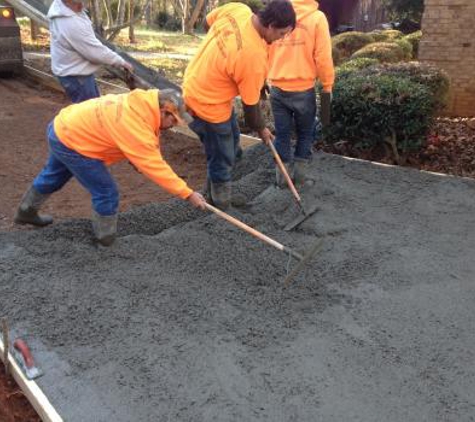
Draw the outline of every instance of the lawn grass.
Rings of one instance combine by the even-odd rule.
[[[141,52],[172,53],[192,56],[197,50],[200,43],[204,35],[185,35],[180,32],[165,31],[156,29],[152,29],[138,26],[135,30],[136,43],[130,44],[128,36],[128,28],[122,30],[119,35],[115,38],[114,43],[124,51]],[[30,23],[29,18],[19,18],[17,19],[21,29],[21,38],[24,51],[49,51],[49,31],[43,28],[40,29],[40,37],[36,40],[31,40]]]
[[[146,58],[140,60],[144,65],[156,70],[169,80],[179,85],[181,85],[183,81],[183,76],[186,68],[188,64],[188,60],[184,59],[166,58]]]

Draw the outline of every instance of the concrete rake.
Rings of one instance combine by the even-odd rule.
[[[287,224],[284,229],[285,231],[289,231],[295,228],[303,222],[313,214],[319,209],[316,204],[312,204],[309,206],[304,206],[302,199],[290,177],[276,149],[271,141],[268,145],[271,150],[275,160],[288,185],[290,190],[295,198],[300,210],[302,214],[298,217],[292,221]]]
[[[284,286],[287,287],[300,270],[304,267],[306,263],[310,261],[312,257],[316,255],[322,249],[323,240],[319,239],[312,247],[308,249],[304,255],[303,255],[271,238],[228,214],[209,204],[206,204],[206,208],[210,211],[216,214],[230,223],[279,250],[286,253],[295,258],[299,261],[296,267],[288,273],[284,281]]]

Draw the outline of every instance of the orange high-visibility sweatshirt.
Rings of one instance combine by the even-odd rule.
[[[118,95],[108,95],[69,106],[60,111],[54,120],[54,129],[61,142],[69,148],[87,157],[101,160],[107,165],[126,159],[145,175],[168,192],[185,199],[193,192],[187,185],[185,181],[178,177],[164,159],[160,151],[159,136],[160,121],[159,96],[159,90],[142,91],[138,89],[129,93]]]
[[[295,30],[288,36],[272,44],[270,48],[270,67],[268,78],[270,84],[286,91],[304,91],[314,86],[316,78],[320,80],[325,92],[331,92],[333,87],[335,77],[332,56],[332,45],[328,22],[324,13],[318,10],[318,3],[313,0],[291,0],[293,6],[297,16],[297,22]]]
[[[252,20],[253,13],[249,7],[241,3],[229,3],[215,9],[207,15],[207,22],[210,28],[197,53],[188,65],[184,76],[183,91],[185,102],[197,116],[209,122],[220,123],[230,119],[234,98],[239,95],[244,103],[248,105],[254,105],[259,102],[261,89],[264,84],[268,69],[268,47],[253,25]]]

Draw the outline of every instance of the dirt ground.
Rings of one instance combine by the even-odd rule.
[[[4,374],[4,366],[0,360],[0,422],[40,422],[41,420],[32,407],[27,399],[11,377],[6,377]]]

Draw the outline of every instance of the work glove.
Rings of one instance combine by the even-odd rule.
[[[266,81],[261,89],[260,94],[260,100],[264,101],[268,99],[270,92],[270,88]]]
[[[322,125],[323,127],[327,127],[330,123],[331,119],[331,111],[332,93],[330,92],[322,92],[320,96],[321,102],[321,119]]]
[[[133,90],[137,88],[137,82],[134,76],[133,72],[129,71],[128,69],[124,68],[124,80],[127,86],[130,90]]]

